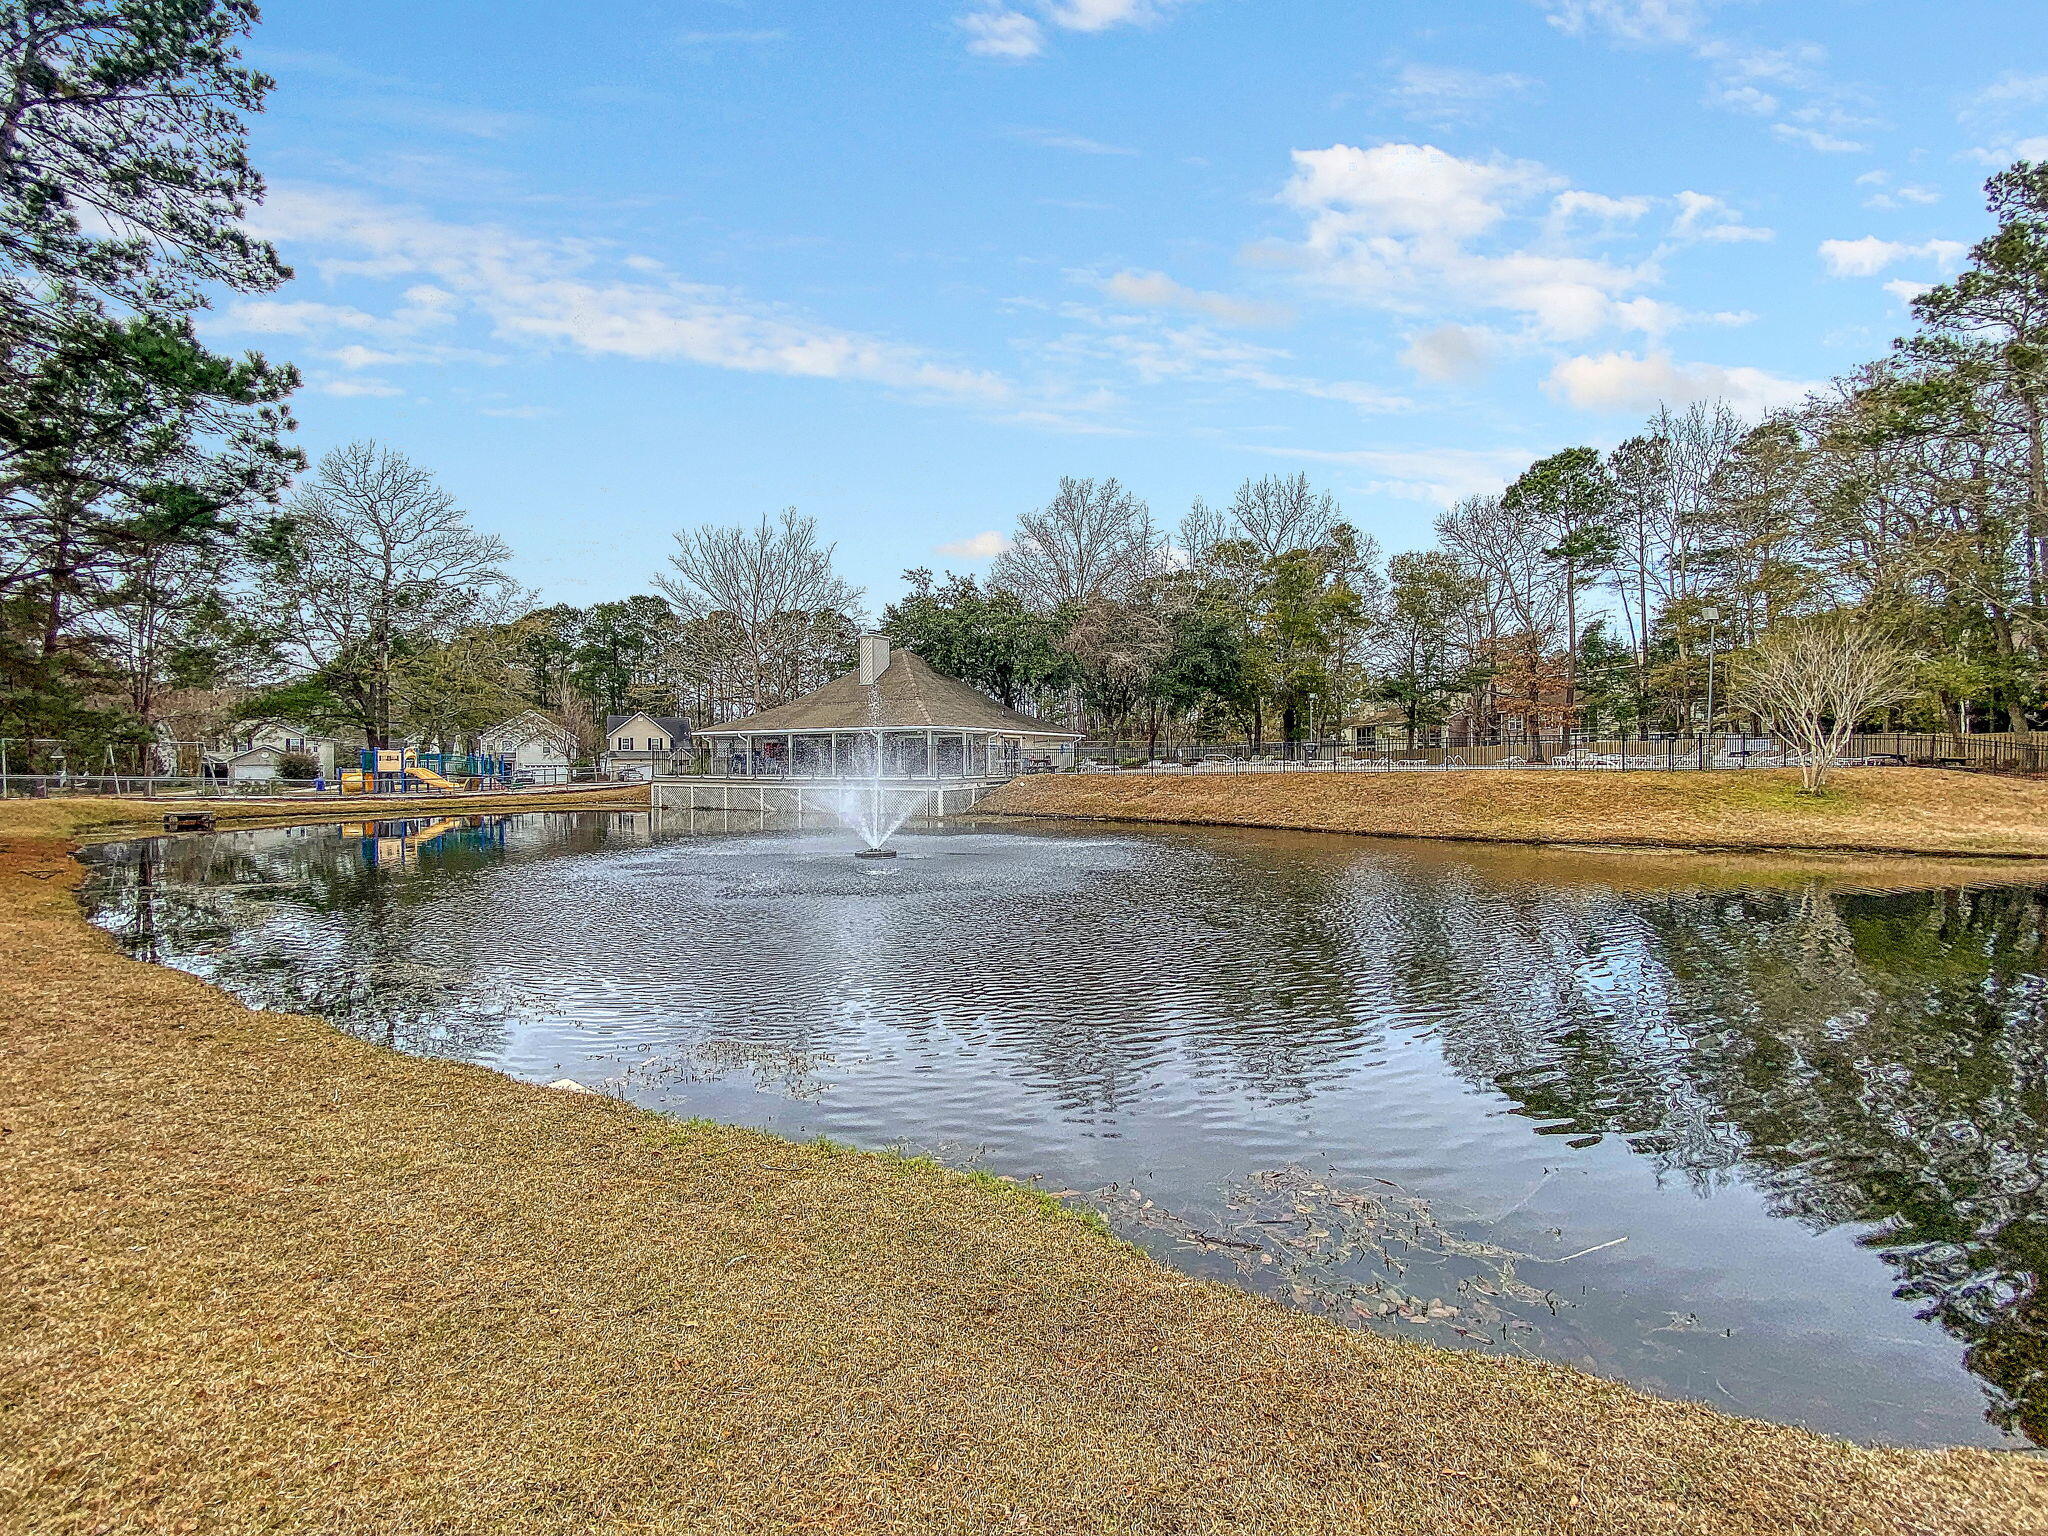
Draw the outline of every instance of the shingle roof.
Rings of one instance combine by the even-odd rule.
[[[480,742],[522,735],[529,740],[544,737],[572,745],[575,741],[574,733],[559,721],[537,709],[530,708],[478,734]]]
[[[1079,735],[1011,710],[957,680],[944,676],[907,650],[892,650],[889,664],[874,684],[861,684],[857,671],[848,673],[790,703],[741,720],[700,728],[697,735],[879,729],[961,729],[1073,739]]]
[[[691,735],[691,728],[686,719],[679,717],[656,717],[641,710],[632,713],[607,715],[606,732],[607,737],[627,722],[637,718],[646,718],[666,731],[673,741],[687,741]]]

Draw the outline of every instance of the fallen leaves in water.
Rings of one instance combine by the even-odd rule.
[[[1395,1323],[1437,1329],[1476,1343],[1511,1345],[1536,1330],[1527,1313],[1554,1315],[1568,1303],[1554,1291],[1521,1278],[1518,1265],[1557,1261],[1464,1234],[1441,1219],[1430,1202],[1383,1178],[1341,1183],[1296,1164],[1254,1173],[1225,1187],[1220,1217],[1203,1223],[1161,1206],[1132,1186],[1111,1184],[1092,1196],[1112,1223],[1129,1232],[1153,1232],[1170,1238],[1181,1248],[1223,1256],[1237,1272],[1298,1307],[1364,1325]],[[1614,1244],[1617,1239],[1565,1257],[1572,1259]]]
[[[830,1055],[762,1042],[708,1035],[674,1051],[628,1065],[615,1081],[624,1089],[639,1084],[708,1083],[742,1072],[752,1073],[756,1089],[778,1093],[795,1100],[814,1101],[823,1097],[827,1085],[818,1073],[836,1062]]]

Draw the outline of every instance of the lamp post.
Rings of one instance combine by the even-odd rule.
[[[1712,731],[1714,718],[1716,662],[1715,631],[1723,613],[1717,605],[1707,605],[1700,612],[1708,627],[1708,671],[1705,719],[1703,723],[1702,766],[1706,766],[1707,753],[1704,743],[1704,733]]]

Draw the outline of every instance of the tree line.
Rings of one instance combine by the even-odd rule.
[[[1022,710],[1158,751],[1161,742],[1297,743],[1360,722],[1392,723],[1406,740],[1529,741],[1771,724],[1812,692],[1812,658],[1856,657],[1818,713],[1959,731],[2029,731],[2048,720],[2042,661],[2048,587],[2048,164],[2021,161],[1986,184],[1995,227],[1957,277],[1916,297],[1912,334],[1795,407],[1747,422],[1716,401],[1660,411],[1612,450],[1568,446],[1437,517],[1431,547],[1387,555],[1303,474],[1261,476],[1167,524],[1116,478],[1063,478],[983,576],[914,569],[879,625],[935,666]],[[0,457],[0,736],[87,758],[209,738],[258,715],[384,744],[403,739],[457,748],[524,707],[550,711],[595,751],[604,716],[641,709],[710,724],[782,703],[851,666],[865,595],[841,576],[814,520],[797,512],[682,531],[650,592],[588,607],[542,606],[512,578],[506,544],[478,528],[427,468],[376,442],[344,445],[310,468],[290,442],[290,365],[209,351],[194,328],[210,293],[268,293],[291,274],[242,221],[264,189],[245,152],[246,124],[273,84],[237,58],[256,11],[244,0],[33,0],[0,12]]]
[[[1081,726],[1155,744],[1160,732],[1295,740],[1328,724],[1394,711],[1409,743],[1444,733],[1489,742],[1774,726],[1803,709],[1815,728],[1845,729],[1875,712],[1900,727],[2026,733],[2048,720],[2042,661],[2048,566],[2048,163],[2019,162],[1986,183],[1995,226],[1957,277],[1913,299],[1914,332],[1798,405],[1750,423],[1719,401],[1661,410],[1611,451],[1573,445],[1533,463],[1498,494],[1466,498],[1435,519],[1433,546],[1387,559],[1300,475],[1247,481],[1223,508],[1197,501],[1171,540],[1116,482],[1067,481],[1049,506],[1026,517],[986,581],[915,571],[887,626],[934,661],[1005,699],[1062,711]]]

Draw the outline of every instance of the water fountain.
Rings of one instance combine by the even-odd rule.
[[[1076,734],[1032,719],[933,669],[910,651],[894,652],[885,634],[859,636],[856,668],[787,703],[697,731],[695,739],[730,770],[696,785],[682,777],[656,784],[656,803],[669,808],[804,812],[806,805],[827,811],[860,834],[859,858],[890,858],[889,838],[911,817],[933,807],[944,813],[950,788],[964,791],[952,798],[969,804],[1000,764],[1014,765],[1028,749],[1049,755],[1077,739]]]
[[[839,818],[860,833],[865,846],[854,853],[856,858],[885,859],[898,857],[896,851],[885,846],[887,839],[902,826],[915,809],[922,792],[885,787],[882,779],[883,740],[880,728],[873,731],[869,778],[864,781],[845,785],[834,798],[833,805]]]

